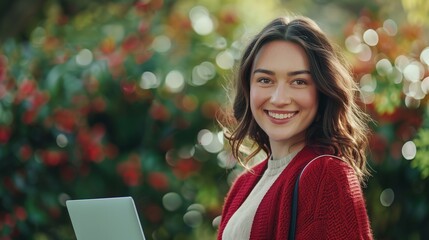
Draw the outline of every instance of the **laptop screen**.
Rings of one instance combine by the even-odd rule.
[[[66,205],[71,219],[72,224],[77,240],[121,240],[125,239],[132,240],[145,240],[144,234],[140,222],[133,199],[130,197],[118,197],[116,198],[103,198],[93,199],[71,200],[66,201]]]

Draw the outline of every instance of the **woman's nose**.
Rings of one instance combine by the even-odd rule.
[[[290,96],[290,91],[285,84],[281,84],[277,85],[271,97],[270,102],[275,105],[279,105],[290,104],[292,101],[291,94]]]

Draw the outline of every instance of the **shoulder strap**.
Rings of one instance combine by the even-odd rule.
[[[296,229],[298,200],[298,193],[299,181],[305,169],[313,162],[318,159],[322,157],[331,157],[336,158],[340,160],[343,160],[337,156],[333,155],[326,154],[324,155],[320,155],[311,160],[310,162],[306,164],[306,166],[302,169],[295,182],[294,187],[292,199],[291,216],[288,239],[290,240],[294,240],[295,239]]]

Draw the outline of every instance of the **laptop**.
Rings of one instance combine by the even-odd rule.
[[[133,199],[130,197],[118,197],[114,198],[83,199],[79,200],[67,200],[66,204],[72,224],[77,240],[145,240],[145,238],[135,206]]]

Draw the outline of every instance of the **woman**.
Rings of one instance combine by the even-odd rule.
[[[256,35],[244,51],[236,81],[233,114],[236,124],[234,128],[229,130],[228,138],[233,150],[233,155],[245,165],[262,149],[269,157],[237,178],[230,190],[225,201],[217,239],[287,239],[291,215],[291,203],[294,184],[302,169],[306,166],[299,182],[299,195],[296,231],[296,239],[373,239],[361,187],[367,175],[365,150],[368,144],[367,137],[369,131],[366,122],[369,118],[359,108],[355,101],[357,86],[343,61],[315,22],[305,17],[297,17],[290,19],[284,17],[275,19]],[[253,151],[243,158],[241,152],[244,142],[253,141]],[[307,166],[309,162],[315,158],[319,158]]]

